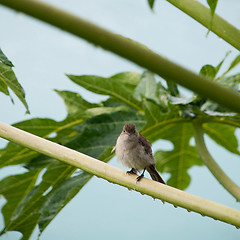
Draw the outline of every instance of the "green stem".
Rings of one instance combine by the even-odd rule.
[[[220,167],[214,160],[209,153],[205,144],[203,134],[202,123],[198,120],[193,121],[194,131],[194,135],[198,152],[201,158],[204,163],[219,182],[227,191],[235,197],[237,201],[240,201],[240,189],[225,173]]]
[[[202,4],[197,1],[189,0],[167,0],[168,2],[172,4],[204,26],[209,29],[221,38],[223,39],[234,47],[240,51],[240,30],[238,29],[216,14],[214,15],[211,28],[210,29],[211,17],[210,9],[206,7]]]
[[[208,200],[171,187],[145,178],[143,178],[140,182],[136,183],[136,177],[128,175],[122,170],[98,160],[76,151],[63,146],[13,127],[1,122],[0,123],[0,137],[1,137],[25,147],[29,148],[40,153],[59,160],[102,178],[110,182],[115,183],[153,197],[170,203],[175,206],[179,206],[185,208],[189,211],[193,211],[201,214],[233,225],[240,228],[240,211]]]
[[[167,80],[171,80],[201,95],[203,95],[236,112],[240,112],[240,95],[235,91],[226,88],[216,83],[194,73],[166,59],[155,53],[143,45],[137,42],[119,35],[115,34],[73,15],[42,2],[38,1],[20,0],[0,0],[0,4],[7,6],[11,8],[25,13],[36,18],[60,28],[66,31],[82,38],[96,45],[98,45],[127,59],[157,74]]]

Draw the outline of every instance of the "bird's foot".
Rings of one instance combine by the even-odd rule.
[[[129,171],[127,171],[127,174],[137,174],[137,170],[133,168]]]
[[[138,183],[144,176],[144,174],[142,174],[136,178],[137,180]]]
[[[146,169],[145,167],[141,175],[137,177],[137,182],[139,182],[144,176],[144,174]]]

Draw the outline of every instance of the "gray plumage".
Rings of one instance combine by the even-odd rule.
[[[137,171],[143,170],[143,173],[137,178],[138,182],[144,175],[144,171],[147,170],[153,180],[160,182],[165,184],[165,183],[157,171],[155,167],[155,161],[152,154],[151,143],[142,135],[136,131],[134,124],[128,123],[124,125],[123,130],[117,140],[115,148],[116,155],[121,163],[125,166],[132,169],[131,171],[128,171],[128,173],[137,173]]]

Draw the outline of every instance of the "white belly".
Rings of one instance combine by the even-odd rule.
[[[137,170],[141,170],[152,164],[154,164],[154,161],[153,157],[146,153],[144,147],[138,143],[136,145],[136,142],[127,141],[128,136],[124,135],[122,135],[117,139],[116,148],[116,155],[120,162],[125,166],[129,168],[133,168]]]

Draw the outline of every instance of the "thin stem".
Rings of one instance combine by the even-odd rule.
[[[0,0],[0,4],[7,6],[11,8],[22,12],[69,32],[105,49],[115,53],[157,74],[167,80],[171,80],[201,95],[203,95],[228,108],[240,113],[240,96],[237,92],[224,87],[216,83],[194,73],[162,57],[143,45],[137,42],[117,34],[115,34],[80,18],[42,2],[38,1],[20,0]]]
[[[38,152],[59,160],[81,169],[85,171],[107,180],[110,182],[115,183],[153,197],[170,203],[175,206],[179,206],[185,208],[189,211],[194,211],[201,214],[233,225],[240,228],[240,211],[208,200],[171,187],[145,178],[140,181],[141,182],[136,183],[136,176],[130,176],[120,169],[76,151],[26,132],[1,122],[0,123],[0,136],[8,140],[26,147]]]
[[[211,21],[211,16],[210,9],[204,6],[204,5],[197,1],[189,0],[167,0],[168,2],[172,4],[204,26],[209,29]],[[210,29],[210,31],[214,32],[214,33],[237,49],[240,50],[240,30],[238,29],[216,14],[215,14],[213,18],[212,25]]]
[[[201,158],[204,163],[219,182],[227,191],[235,197],[237,201],[240,201],[240,189],[225,173],[220,167],[213,159],[208,151],[204,141],[203,133],[202,124],[200,121],[196,120],[194,122],[193,120],[194,131],[194,135],[198,152]]]

